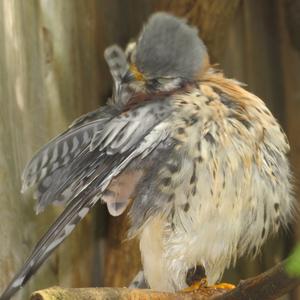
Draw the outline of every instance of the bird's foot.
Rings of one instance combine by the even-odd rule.
[[[214,290],[225,290],[227,291],[235,288],[236,286],[232,284],[228,283],[221,283],[209,286],[206,278],[201,279],[201,280],[193,282],[190,286],[181,291],[187,293],[201,290],[203,291]]]
[[[208,285],[207,282],[206,278],[204,278],[198,281],[194,281],[191,285],[186,288],[182,290],[182,292],[186,292],[186,293],[195,291],[200,290],[206,288],[207,288]]]
[[[228,283],[218,283],[220,284],[211,285],[213,286],[208,286],[208,288],[213,288],[217,289],[230,290],[235,288],[236,286],[232,284]]]

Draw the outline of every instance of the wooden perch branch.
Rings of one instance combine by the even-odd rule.
[[[158,292],[150,290],[142,289],[114,288],[69,288],[54,287],[39,291],[33,293],[31,300],[105,300],[121,299],[132,300],[150,300],[168,300],[172,299],[179,300],[206,300],[211,299],[212,294],[216,295],[220,295],[222,292],[219,290],[213,290],[207,289],[207,292],[201,291],[193,293],[170,293]]]
[[[290,291],[300,284],[300,278],[292,277],[287,274],[286,267],[290,259],[289,258],[269,270],[257,276],[241,281],[237,287],[229,292],[224,293],[224,290],[208,288],[205,288],[195,292],[189,293],[184,293],[180,292],[175,294],[171,293],[166,293],[149,290],[118,288],[66,288],[54,287],[39,291],[33,293],[31,300],[101,300],[120,299],[133,300],[140,299],[167,300],[171,299],[184,300],[250,300],[271,300],[276,299]]]
[[[255,300],[271,300],[276,299],[281,296],[287,293],[297,287],[300,283],[300,278],[292,277],[288,275],[286,271],[286,267],[289,262],[290,258],[289,258],[267,271],[249,279],[241,281],[237,287],[231,291],[227,293],[220,296],[213,297],[213,300]]]

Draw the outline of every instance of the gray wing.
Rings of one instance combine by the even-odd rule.
[[[161,143],[168,138],[168,129],[166,124],[163,120],[169,116],[171,108],[167,100],[159,105],[154,102],[140,106],[128,112],[112,117],[104,124],[102,119],[90,122],[68,131],[51,142],[38,153],[28,165],[29,170],[25,170],[23,178],[31,184],[35,182],[39,183],[45,178],[41,172],[43,168],[49,169],[55,148],[60,148],[63,154],[64,142],[72,140],[78,135],[83,136],[85,131],[89,132],[90,137],[94,131],[93,145],[89,142],[81,144],[73,158],[71,163],[62,165],[60,174],[52,179],[52,181],[39,197],[40,203],[51,203],[51,199],[58,199],[67,189],[69,198],[66,208],[37,244],[32,253],[18,273],[11,282],[0,298],[0,300],[5,300],[10,298],[35,272],[44,261],[54,250],[73,230],[77,224],[89,211],[102,195],[113,178],[120,174],[133,161],[137,158],[144,159]],[[53,154],[47,158],[46,163],[43,163],[45,152]],[[35,178],[35,180],[28,180],[28,178]],[[136,124],[140,125],[137,130]],[[134,125],[135,131],[131,130]]]
[[[68,130],[56,137],[38,151],[28,163],[25,167],[22,176],[22,192],[27,190],[30,187],[39,182],[59,169],[71,161],[79,155],[84,147],[89,144],[95,132],[96,132],[102,128],[104,124],[114,117],[117,113],[114,108],[108,106],[104,106],[77,119],[72,123]]]

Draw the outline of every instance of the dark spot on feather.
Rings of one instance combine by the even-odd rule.
[[[170,213],[170,217],[172,221],[173,221],[173,220],[175,213],[175,209],[174,204],[173,206]]]
[[[216,170],[214,168],[213,173],[213,177],[215,180],[216,176]]]
[[[211,196],[213,196],[213,190],[211,188],[210,191]]]
[[[136,117],[140,114],[139,113],[137,110],[133,110],[132,112],[132,116],[135,117]]]
[[[216,143],[215,142],[215,139],[214,138],[211,134],[211,133],[208,132],[204,137],[206,141],[212,144]]]
[[[205,102],[206,105],[210,104],[214,99],[212,97],[208,96],[206,101]]]
[[[196,95],[196,97],[200,97],[201,96],[198,92]]]
[[[184,118],[181,119],[184,121],[185,125],[189,125],[189,119],[188,119],[184,117]]]
[[[223,93],[219,90],[218,89],[214,91],[218,93],[219,95],[220,93],[220,99],[221,103],[230,109],[237,109],[239,105],[228,97],[227,95]]]
[[[252,250],[252,255],[254,256],[256,254],[257,248],[255,245]]]
[[[113,69],[117,70],[115,69],[120,69],[121,67],[121,65],[120,64],[116,62],[113,66]]]
[[[266,223],[267,217],[267,213],[266,206],[264,206],[264,214],[263,219],[264,217],[264,223]]]
[[[194,185],[191,192],[192,192],[192,195],[195,196],[196,194],[197,189],[195,185]]]
[[[171,222],[171,228],[173,232],[175,230],[175,226],[174,222]]]
[[[265,236],[265,232],[266,233],[265,227],[264,227],[261,234],[261,235],[262,240]]]
[[[196,165],[194,161],[193,166],[193,172],[190,180],[190,184],[193,184],[195,182],[196,178]]]
[[[198,111],[201,109],[199,105],[195,104],[194,105],[194,109]]]
[[[198,115],[197,114],[193,114],[190,118],[189,126],[190,124],[190,126],[193,125],[199,121]]]
[[[275,220],[275,224],[278,226],[280,223],[280,218],[278,216]]]
[[[202,156],[199,156],[196,158],[199,163],[201,163],[203,160]]]
[[[238,119],[238,121],[244,125],[247,129],[250,129],[252,125],[251,124],[250,122],[245,119]]]
[[[183,127],[179,127],[181,128],[177,128],[179,129],[177,130],[179,134],[184,134],[185,133],[185,129]]]
[[[184,212],[187,212],[189,210],[190,206],[190,204],[188,202],[184,204],[183,208]]]
[[[169,197],[167,201],[170,202],[174,201],[175,197],[175,195],[173,192]]]
[[[155,115],[156,111],[155,112],[154,108],[152,108],[150,109],[148,114],[151,115]]]
[[[275,211],[278,212],[279,208],[279,203],[275,203],[274,206]]]
[[[162,179],[162,183],[165,187],[166,186],[170,185],[171,181],[171,178],[169,177],[164,178]]]
[[[112,51],[110,52],[108,57],[113,60],[114,60],[114,59],[119,57],[119,53],[118,55],[117,51]]]
[[[200,152],[201,148],[201,141],[198,141],[197,144],[197,148]]]
[[[171,210],[171,217],[173,220],[175,213],[175,207],[174,204]]]
[[[223,183],[222,186],[224,190],[226,184],[225,181],[225,177],[223,180]]]
[[[167,163],[167,167],[170,172],[174,174],[175,173],[179,171],[179,166],[174,164],[169,163],[168,165]]]

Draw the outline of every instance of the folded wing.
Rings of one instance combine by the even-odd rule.
[[[65,209],[38,243],[28,259],[0,298],[2,300],[9,299],[35,272],[44,261],[53,251],[73,230],[78,223],[104,194],[111,181],[124,171],[137,160],[142,164],[144,158],[148,156],[157,146],[168,138],[169,134],[167,124],[165,120],[170,114],[171,109],[167,98],[162,104],[155,101],[140,105],[127,112],[106,111],[103,115],[99,114],[98,119],[86,122],[81,120],[73,127],[52,141],[38,152],[27,166],[23,174],[24,188],[37,184],[39,189],[38,200],[38,209],[42,210],[45,206],[67,196],[67,205]],[[118,197],[108,199],[104,197],[111,211],[116,215],[120,214],[117,203],[122,202],[120,206],[123,212],[129,202],[129,197],[122,197],[121,201]],[[66,156],[70,159],[65,161]]]

